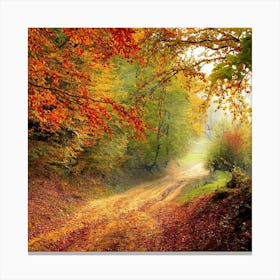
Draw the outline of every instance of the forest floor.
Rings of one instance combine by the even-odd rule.
[[[204,168],[203,162],[196,162],[192,164],[189,159],[187,164],[180,164],[173,162],[162,177],[148,182],[144,182],[122,193],[98,199],[89,200],[82,204],[77,203],[71,213],[49,222],[50,226],[36,233],[29,235],[29,251],[70,251],[74,252],[99,251],[145,252],[150,251],[186,251],[209,250],[247,250],[250,239],[250,220],[242,218],[238,220],[238,213],[235,211],[240,204],[241,194],[235,191],[230,196],[226,195],[217,200],[213,192],[195,198],[184,204],[180,203],[177,199],[184,188],[191,183],[209,175],[209,171]],[[237,217],[238,225],[228,224],[228,220],[232,219]],[[41,219],[52,220],[48,216]],[[30,203],[29,208],[33,209],[34,205]],[[236,234],[239,236],[236,244]]]

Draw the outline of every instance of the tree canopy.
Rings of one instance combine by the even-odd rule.
[[[114,161],[134,168],[161,168],[172,158],[176,158],[187,145],[192,136],[203,133],[208,109],[214,101],[217,110],[221,109],[231,114],[234,122],[250,122],[251,108],[249,100],[251,90],[252,54],[252,31],[248,28],[30,28],[28,35],[28,101],[29,109],[28,118],[31,161],[42,157],[42,149],[46,150],[46,154],[52,153],[52,164],[60,164],[72,170],[74,166],[80,172],[91,167],[96,170],[98,165],[101,173],[114,168]],[[107,156],[112,165],[100,167],[103,159]],[[46,143],[51,143],[52,148],[45,148]]]

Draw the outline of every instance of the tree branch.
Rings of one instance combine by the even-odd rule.
[[[60,88],[48,87],[43,86],[30,82],[28,82],[28,84],[35,87],[40,88],[47,90],[51,90],[50,91],[62,93],[68,96],[73,98],[89,100],[93,102],[97,103],[112,104],[108,101],[102,100],[97,100],[87,96],[82,96],[73,94],[67,91],[59,89]]]

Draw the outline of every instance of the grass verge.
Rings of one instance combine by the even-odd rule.
[[[192,199],[201,195],[207,194],[223,188],[225,187],[227,182],[230,181],[231,177],[231,173],[226,171],[217,170],[214,174],[201,179],[185,186],[181,194],[178,198],[178,202],[184,203]]]

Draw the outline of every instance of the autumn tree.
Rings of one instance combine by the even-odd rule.
[[[207,117],[207,111],[212,103],[216,103],[216,108],[232,114],[233,120],[241,122],[250,122],[251,109],[248,100],[251,89],[251,76],[252,66],[251,49],[252,33],[250,28],[86,28],[30,28],[28,36],[28,95],[29,153],[30,159],[40,159],[56,166],[62,166],[71,171],[82,172],[87,169],[107,174],[118,166],[143,166],[150,170],[154,167],[164,167],[170,159],[178,157],[192,136],[203,135]],[[106,159],[111,165],[102,165],[102,159]],[[210,65],[212,69],[209,73],[205,69]]]
[[[128,102],[135,104],[142,116],[143,120],[147,125],[147,130],[145,131],[143,139],[130,139],[128,145],[125,166],[137,173],[139,169],[149,171],[149,172],[162,170],[168,164],[171,159],[176,159],[186,152],[191,139],[195,134],[199,134],[202,127],[202,116],[199,112],[194,117],[198,104],[193,101],[202,100],[195,96],[199,88],[194,86],[196,91],[191,90],[187,84],[188,80],[181,72],[172,79],[168,79],[159,83],[156,78],[152,79],[157,65],[150,64],[145,66],[137,64],[131,65],[119,61],[119,73],[124,79],[124,87],[127,91],[133,94],[128,95]],[[192,118],[196,123],[192,123]]]
[[[228,110],[233,114],[233,118],[243,121],[250,121],[251,111],[250,104],[248,104],[247,96],[251,93],[252,50],[252,31],[248,28],[163,28],[159,29],[155,28],[150,28],[143,31],[145,34],[143,41],[148,47],[143,47],[141,51],[145,53],[144,57],[157,61],[159,66],[156,76],[159,83],[168,79],[170,79],[178,73],[182,72],[188,77],[199,77],[206,82],[204,91],[205,95],[205,101],[201,106],[205,113],[213,100],[216,102],[219,109]],[[210,64],[213,69],[209,75],[205,73],[205,67]]]
[[[125,123],[137,133],[142,133],[145,128],[135,109],[115,101],[115,97],[107,86],[111,83],[109,87],[113,87],[112,81],[116,81],[113,71],[109,71],[114,67],[109,61],[114,55],[120,55],[126,59],[130,59],[136,55],[139,48],[133,37],[134,30],[126,28],[30,28],[28,35],[28,119],[30,142],[30,150],[39,143],[31,141],[55,141],[55,145],[62,145],[65,149],[61,149],[60,155],[55,161],[67,166],[71,165],[74,158],[80,154],[85,147],[89,147],[95,144],[97,140],[114,133],[112,127],[116,122]]]
[[[126,58],[135,55],[138,48],[132,36],[134,31],[130,29],[74,28],[59,29],[41,28],[30,28],[29,33],[28,55],[29,63],[28,71],[29,109],[29,126],[31,135],[37,132],[35,131],[50,133],[58,132],[76,123],[79,126],[85,122],[88,124],[88,129],[95,135],[106,133],[110,133],[110,127],[108,124],[111,120],[113,110],[121,118],[126,120],[138,130],[143,129],[137,116],[107,96],[103,89],[98,88],[94,90],[93,85],[97,86],[96,76],[92,77],[92,73],[98,65],[101,70],[107,66],[107,61],[114,55],[119,54]]]

